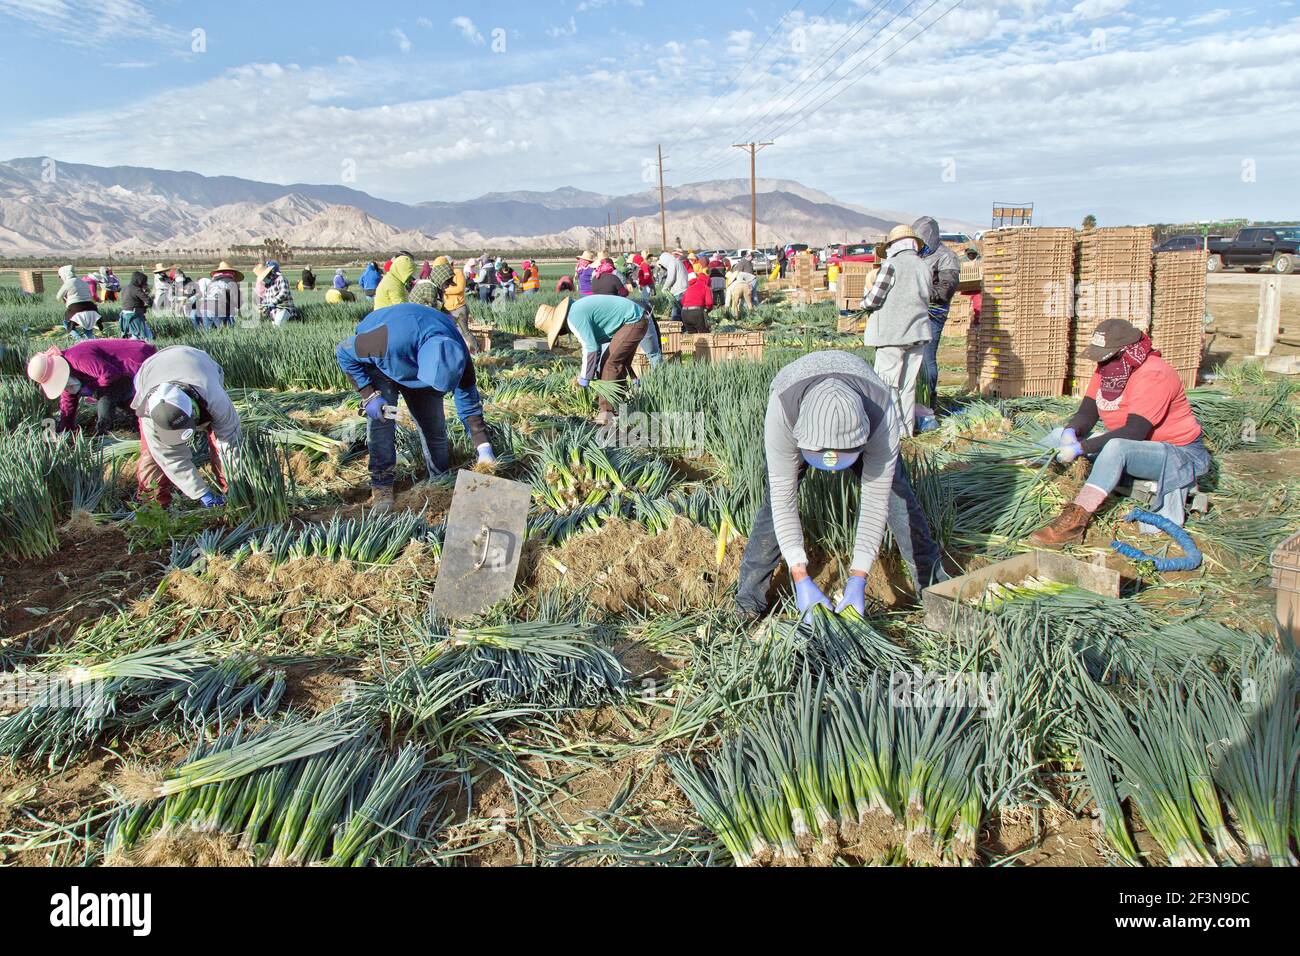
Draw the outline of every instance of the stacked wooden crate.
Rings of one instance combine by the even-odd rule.
[[[1149,327],[1151,312],[1151,279],[1154,230],[1150,227],[1110,227],[1084,230],[1079,234],[1079,278],[1076,290],[1075,318],[1071,331],[1071,350],[1067,384],[1069,393],[1082,396],[1097,366],[1081,354],[1089,345],[1093,332],[1101,322],[1118,319],[1130,322],[1145,330]]]
[[[973,301],[971,296],[963,293],[957,293],[951,302],[948,319],[945,325],[944,334],[956,336],[968,334],[974,314]]]
[[[31,270],[20,270],[18,274],[21,291],[27,294],[34,295],[39,295],[44,293],[44,282],[42,272]]]
[[[878,271],[874,263],[846,262],[841,265],[835,295],[837,310],[841,312],[854,312],[860,309],[862,300],[873,284]]]
[[[994,230],[983,237],[983,287],[981,320],[968,340],[968,370],[972,389],[984,394],[1002,397],[1062,395],[1069,366],[1075,256],[1074,230],[1067,228],[1021,228]]]
[[[1207,271],[1205,250],[1160,253],[1155,256],[1153,307],[1151,333],[1153,344],[1165,361],[1178,371],[1186,388],[1195,387],[1202,357],[1204,344]]]

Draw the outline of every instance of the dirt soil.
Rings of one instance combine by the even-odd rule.
[[[71,638],[80,622],[109,613],[154,590],[160,580],[166,556],[160,552],[129,554],[127,537],[114,527],[79,524],[60,533],[60,549],[51,556],[34,560],[6,560],[0,563],[0,650],[29,643],[40,648]]]
[[[679,517],[664,532],[652,533],[639,523],[620,519],[609,521],[599,530],[573,536],[558,548],[546,549],[536,557],[535,583],[542,588],[563,588],[576,591],[591,588],[589,602],[611,612],[631,609],[662,612],[716,606],[737,577],[745,539],[734,539],[728,544],[721,567],[716,560],[717,539],[709,530]]]

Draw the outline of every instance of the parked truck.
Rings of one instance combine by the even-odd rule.
[[[1213,273],[1236,267],[1255,272],[1268,268],[1280,274],[1289,274],[1297,268],[1297,258],[1300,254],[1300,226],[1280,226],[1276,227],[1244,227],[1231,239],[1211,237],[1207,241],[1207,270]]]

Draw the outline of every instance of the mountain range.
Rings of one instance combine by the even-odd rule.
[[[660,245],[659,189],[614,197],[566,186],[549,192],[520,191],[492,192],[466,201],[402,204],[339,185],[265,183],[233,177],[123,166],[107,167],[58,162],[43,158],[22,158],[0,163],[0,256],[123,254],[136,252],[217,253],[276,237],[296,248],[347,248],[363,252],[489,249],[562,249],[601,245],[607,223],[622,220],[621,235],[641,248]],[[853,205],[789,180],[762,179],[758,181],[758,244],[798,241],[813,244],[871,238],[911,216]],[[666,189],[665,204],[669,244],[696,247],[742,247],[750,240],[750,182],[737,179],[702,182]],[[971,231],[970,224],[939,218],[944,228]]]

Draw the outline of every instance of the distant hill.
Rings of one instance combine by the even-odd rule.
[[[659,190],[610,197],[568,186],[554,190],[493,192],[466,201],[407,204],[381,199],[344,186],[303,184],[280,185],[231,177],[123,166],[106,167],[56,162],[49,176],[44,158],[22,158],[0,163],[0,255],[77,255],[144,250],[176,251],[221,250],[274,237],[301,247],[345,246],[376,252],[401,248],[565,248],[599,244],[607,220],[623,222],[623,236],[643,247],[659,245]],[[790,180],[758,180],[758,237],[761,245],[793,241],[820,243],[868,238],[886,231],[907,216],[850,205]],[[750,244],[749,180],[734,179],[695,183],[666,190],[668,243],[699,247],[738,247]],[[944,221],[945,227],[972,228],[967,224]]]

